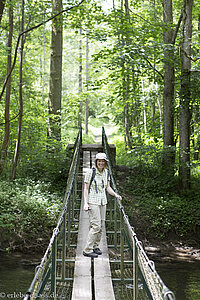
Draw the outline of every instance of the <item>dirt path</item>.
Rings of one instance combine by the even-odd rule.
[[[97,127],[89,126],[90,130],[94,136],[95,138],[95,143],[101,143],[102,141],[102,127]],[[108,138],[109,141],[109,139],[112,135],[118,128],[114,123],[112,123],[104,125],[104,127],[106,134]]]

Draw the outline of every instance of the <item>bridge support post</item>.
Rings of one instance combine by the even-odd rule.
[[[51,277],[51,298],[55,300],[56,300],[56,264],[57,258],[56,260],[57,256],[57,234],[54,239],[54,240],[52,248],[52,259],[51,266],[52,264]]]
[[[72,194],[72,205],[71,212],[72,216],[71,214],[72,223],[74,220],[74,211],[75,201],[77,194],[77,189],[76,182],[73,187]],[[76,178],[75,176],[75,182],[76,180],[77,176]]]
[[[117,229],[118,231],[117,224],[117,203],[115,198],[114,205],[114,244],[116,249],[117,247]]]
[[[66,211],[63,217],[63,236],[62,251],[62,273],[61,275],[63,281],[65,278],[65,266],[66,250]]]
[[[133,300],[137,300],[138,288],[138,252],[135,239],[133,239]]]
[[[70,244],[71,232],[71,201],[73,201],[72,197],[73,191],[72,192],[72,193],[69,198],[69,200],[67,212],[67,229],[68,233],[67,238],[67,247],[70,248]]]
[[[124,231],[123,218],[121,210],[120,213],[120,253],[121,259],[120,266],[121,280],[124,280]]]
[[[113,202],[112,198],[108,193],[107,197],[108,197],[109,208],[110,216],[109,214],[110,224],[113,220]]]

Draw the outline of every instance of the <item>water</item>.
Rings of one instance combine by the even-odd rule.
[[[200,300],[200,262],[189,263],[185,262],[162,263],[158,262],[160,263],[156,263],[156,269],[160,275],[164,282],[175,294],[177,300]],[[28,262],[33,260],[33,257],[30,258],[26,257],[26,262],[23,257],[16,255],[2,255],[0,252],[0,299],[22,299],[27,290],[29,287],[34,275],[35,266],[31,266]],[[35,259],[39,262],[40,262],[40,259]]]
[[[170,263],[156,263],[156,269],[162,279],[169,289],[173,291],[176,297],[176,300],[200,300],[200,262],[174,262]]]
[[[28,258],[27,257],[25,261],[20,255],[7,255],[0,253],[0,300],[3,299],[23,299],[23,296],[27,291],[33,278],[35,266],[31,266],[28,262]]]

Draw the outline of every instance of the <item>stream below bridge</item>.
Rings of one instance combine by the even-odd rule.
[[[35,266],[40,262],[40,258],[31,256],[24,256],[16,254],[12,254],[8,255],[0,253],[0,299],[23,299],[23,294],[25,294],[33,278]],[[176,296],[176,300],[200,300],[200,262],[170,262],[163,263],[155,261],[156,269],[160,275],[165,284],[174,292]]]

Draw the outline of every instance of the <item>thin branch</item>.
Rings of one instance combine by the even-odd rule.
[[[178,22],[174,31],[173,37],[172,40],[172,44],[175,44],[176,39],[181,23],[183,18],[183,14],[184,8],[183,6]]]
[[[10,119],[7,121],[3,123],[0,123],[0,126],[7,125],[5,124],[10,123],[14,120],[19,116],[19,112],[16,116],[11,119]]]
[[[38,28],[43,25],[52,20],[58,16],[73,9],[74,8],[78,7],[86,0],[81,0],[81,2],[76,5],[73,6],[69,8],[65,9],[61,11],[55,15],[44,21],[28,29],[27,29],[19,34],[15,49],[15,53],[13,63],[10,72],[7,76],[4,82],[2,90],[0,96],[0,102],[2,98],[7,84],[8,80],[11,75],[16,63],[17,55],[17,53],[21,37],[25,34],[26,34],[31,31]]]
[[[154,26],[159,26],[160,28],[160,25],[154,24],[153,24],[138,14],[134,12],[129,8],[128,9],[129,11],[140,18],[147,23]]]
[[[188,55],[186,51],[181,47],[180,49],[184,54],[187,58],[194,62],[198,61],[200,58],[200,57],[199,57],[195,59]]]
[[[181,16],[180,14],[179,20],[174,31],[173,37],[172,40],[172,44],[174,44],[179,30],[181,22],[182,22],[183,14],[184,6],[181,12]],[[137,16],[147,23],[153,26],[159,26],[159,27],[162,25],[158,24],[153,24],[138,14],[134,12],[129,8],[129,11],[133,13],[133,14]]]
[[[162,73],[159,72],[152,64],[144,55],[143,57],[151,67],[151,68],[157,72],[161,77],[163,79],[164,79],[164,75],[163,77]]]

